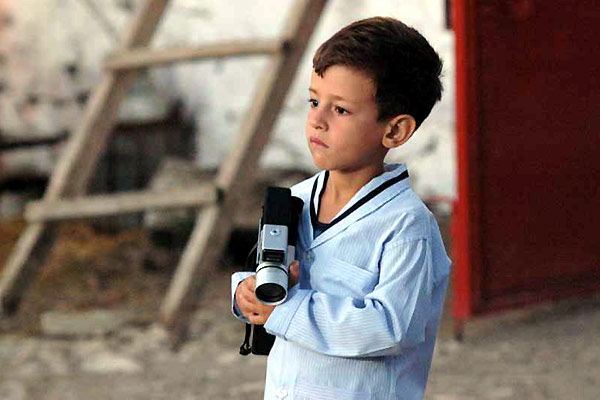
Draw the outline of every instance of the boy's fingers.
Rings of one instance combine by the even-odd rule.
[[[240,309],[245,316],[249,318],[259,315],[262,313],[261,307],[253,301],[246,298],[242,298],[238,303]]]
[[[252,291],[248,289],[248,284],[244,279],[238,286],[235,293],[238,304],[242,301],[247,301],[250,293],[252,293]]]
[[[241,313],[248,317],[252,314],[257,314],[260,310],[259,311],[260,304],[256,298],[254,292],[254,277],[250,277],[243,280],[238,286],[236,290],[236,301]]]
[[[257,325],[264,325],[264,324],[266,321],[266,319],[262,316],[258,314],[256,314],[248,316],[248,318],[252,324]]]
[[[266,320],[265,315],[270,313],[265,308],[265,306],[258,302],[254,299],[249,301],[248,299],[244,298],[239,304],[241,312],[254,324],[262,324]]]
[[[289,288],[293,286],[298,282],[299,278],[299,261],[295,260],[290,264],[289,273],[289,284],[288,282]]]
[[[237,301],[238,306],[243,315],[247,317],[253,324],[263,324],[271,313],[274,307],[265,305],[258,300],[252,291],[248,291],[246,287],[240,291]]]
[[[274,306],[269,306],[261,305],[257,311],[246,317],[248,317],[248,318],[253,324],[264,325],[271,314],[274,308]]]
[[[240,311],[249,319],[251,323],[260,325],[264,324],[270,315],[274,307],[272,306],[266,306],[257,299],[254,293],[255,281],[255,277],[248,277],[241,282],[236,290],[236,301]]]
[[[255,288],[255,278],[254,276],[250,276],[243,280],[243,283],[245,283],[246,287],[253,292],[254,292]]]

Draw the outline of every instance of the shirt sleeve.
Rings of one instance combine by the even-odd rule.
[[[297,285],[289,291],[286,302],[276,307],[264,326],[268,332],[318,352],[332,356],[359,357],[400,354],[404,348],[415,346],[425,341],[425,329],[430,315],[437,310],[430,310],[434,284],[433,279],[431,245],[426,239],[417,239],[410,241],[388,244],[384,250],[381,260],[379,281],[372,291],[363,299],[335,296],[313,290],[301,289]]]
[[[231,281],[231,310],[234,316],[243,322],[250,323],[250,321],[244,316],[242,314],[237,305],[235,297],[235,293],[238,286],[243,280],[250,276],[256,275],[254,274],[256,273],[247,271],[240,272],[236,272],[232,274]]]

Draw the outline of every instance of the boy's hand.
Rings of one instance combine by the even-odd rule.
[[[299,261],[295,260],[290,264],[289,273],[289,278],[288,287],[290,288],[292,287],[298,282],[299,278]]]
[[[238,307],[244,316],[249,319],[252,324],[259,325],[264,325],[264,324],[274,309],[274,306],[269,306],[265,305],[258,300],[254,294],[255,286],[255,277],[251,276],[243,280],[238,286],[236,290],[235,296]]]
[[[271,314],[275,306],[268,306],[259,301],[254,294],[255,286],[255,277],[251,276],[243,280],[238,286],[235,293],[236,302],[240,310],[245,317],[249,319],[252,324],[259,325],[264,325]],[[290,264],[289,275],[289,286],[290,288],[298,282],[299,274],[299,261],[294,261]]]

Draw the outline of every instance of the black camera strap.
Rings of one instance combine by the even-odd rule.
[[[240,354],[245,356],[251,353],[252,349],[250,344],[250,340],[252,332],[252,324],[246,323],[245,326],[245,337],[243,342],[239,350]],[[247,256],[245,266],[247,271],[253,271],[254,259],[256,258],[257,244],[255,244]]]
[[[321,233],[330,228],[345,218],[373,198],[391,186],[409,177],[408,170],[406,170],[396,177],[388,180],[374,189],[354,204],[343,213],[324,226]],[[318,220],[318,210],[315,212],[314,204],[314,200],[316,193],[318,182],[318,177],[313,185],[310,201],[310,213],[313,230],[317,226]],[[319,194],[319,211],[321,204],[321,200],[324,193],[329,176],[329,171],[325,171],[322,188]]]
[[[239,350],[240,354],[245,356],[249,354],[251,354],[250,353],[252,349],[250,345],[250,340],[252,328],[251,324],[246,323],[245,330],[245,336],[244,341]]]

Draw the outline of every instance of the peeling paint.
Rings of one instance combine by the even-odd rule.
[[[80,108],[87,99],[89,91],[100,81],[102,62],[117,45],[115,39],[84,3],[94,4],[106,22],[117,31],[125,29],[138,0],[18,0],[4,3],[2,11],[3,30],[0,36],[0,53],[6,61],[0,67],[0,105],[0,131],[4,134],[24,136],[55,135],[65,130],[72,131],[81,116]],[[355,20],[376,15],[386,15],[398,18],[421,31],[445,60],[444,81],[445,91],[443,99],[409,143],[389,156],[389,162],[408,161],[414,177],[412,183],[418,192],[425,195],[455,196],[454,126],[454,85],[453,35],[445,27],[444,0],[368,1],[331,0],[313,37],[272,135],[272,139],[263,156],[263,165],[315,170],[304,141],[304,124],[307,108],[306,101],[312,54],[319,44],[343,26]],[[156,91],[146,95],[148,102],[183,100],[187,114],[193,116],[198,132],[196,162],[203,167],[215,167],[222,161],[235,141],[235,136],[252,99],[256,84],[267,62],[267,57],[256,56],[242,59],[224,59],[181,64],[153,69],[149,74]],[[219,40],[277,37],[284,27],[285,17],[294,1],[267,0],[259,2],[205,0],[200,6],[196,0],[173,0],[151,45],[160,48],[207,43]]]

